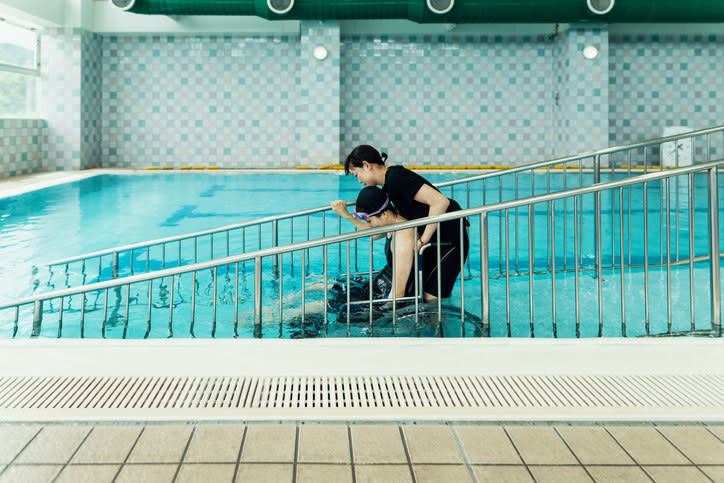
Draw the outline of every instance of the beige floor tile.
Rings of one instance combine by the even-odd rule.
[[[403,429],[412,463],[465,463],[460,450],[450,427],[446,425],[404,425]]]
[[[523,466],[504,466],[485,465],[481,466],[473,466],[474,472],[478,479],[482,483],[528,483],[534,481],[527,469]]]
[[[408,463],[398,426],[390,425],[352,425],[351,428],[353,452],[355,464],[360,463]]]
[[[663,426],[658,428],[668,439],[696,464],[724,464],[724,442],[721,441],[702,426]]]
[[[61,473],[55,483],[111,483],[120,468],[120,465],[68,465]]]
[[[196,483],[219,482],[232,482],[237,463],[217,463],[215,464],[183,464],[180,469],[177,478],[174,483]]]
[[[355,474],[357,483],[399,483],[412,482],[412,475],[408,465],[395,465],[355,465]]]
[[[281,483],[292,482],[293,476],[293,464],[248,464],[240,463],[238,469],[236,482],[241,483],[264,483],[268,482]]]
[[[703,483],[710,481],[700,470],[693,466],[643,466],[644,470],[653,478],[656,483]]]
[[[43,429],[22,452],[15,461],[15,463],[66,463],[70,458],[90,431],[92,427],[86,426],[78,426],[65,425],[61,426],[44,426]]]
[[[660,434],[656,430],[654,427],[646,426],[609,426],[607,429],[613,436],[638,463],[643,464],[690,464],[690,462]]]
[[[25,483],[48,482],[53,480],[63,467],[62,465],[17,465],[13,464],[0,476],[0,483]]]
[[[583,426],[571,427],[562,426],[557,429],[570,448],[583,464],[618,464],[622,465],[635,464],[632,460],[603,427],[587,427]]]
[[[162,425],[158,426],[146,426],[131,454],[127,462],[134,463],[178,463],[181,459],[193,428],[190,426],[181,426]]]
[[[563,482],[568,483],[588,483],[593,481],[587,474],[583,468],[579,466],[528,466],[537,483],[559,483]]]
[[[142,427],[140,426],[96,426],[80,448],[73,458],[72,463],[123,463],[127,457],[137,439]]]
[[[525,463],[530,464],[577,464],[576,459],[553,429],[552,427],[523,426],[510,426],[506,428]]]
[[[10,463],[25,446],[40,430],[42,426],[36,425],[29,426],[19,425],[13,425],[9,426],[4,426],[0,427],[0,464],[5,464]]]
[[[293,462],[296,442],[296,427],[292,425],[249,425],[241,456],[241,461],[278,462]]]
[[[235,463],[238,458],[245,426],[239,425],[199,425],[195,430],[183,461],[186,462],[222,462]]]
[[[330,482],[341,483],[352,483],[352,467],[349,465],[327,464],[297,464],[297,476],[296,483],[303,483]]]
[[[632,483],[651,483],[649,477],[637,466],[619,466],[608,465],[604,466],[586,466],[587,469],[597,483],[621,482]]]
[[[495,426],[455,426],[454,429],[457,433],[461,441],[470,463],[507,464],[521,464],[522,462],[511,442],[501,427]]]
[[[701,469],[705,473],[715,482],[724,482],[724,466],[702,466]]]
[[[178,464],[125,464],[122,468],[117,478],[114,483],[161,483],[172,482],[178,468]]]
[[[428,482],[433,483],[445,481],[460,483],[474,481],[465,465],[436,465],[414,465],[413,469],[417,483],[424,483]]]
[[[298,456],[298,462],[350,463],[350,445],[347,426],[343,425],[301,425],[300,430]]]

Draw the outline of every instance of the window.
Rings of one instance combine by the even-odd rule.
[[[36,115],[37,107],[37,87],[39,76],[39,34],[33,29],[16,25],[4,20],[0,20],[0,117],[24,117]]]

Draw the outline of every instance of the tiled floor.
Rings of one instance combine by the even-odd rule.
[[[724,482],[724,425],[641,425],[445,424],[315,424],[249,424],[98,424],[0,425],[0,482],[139,482],[296,481],[366,482],[445,481],[573,482],[587,481]]]

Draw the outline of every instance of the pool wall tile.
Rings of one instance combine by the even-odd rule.
[[[81,156],[81,83],[82,33],[72,28],[48,28],[43,31],[41,39],[41,105],[48,123],[47,161],[42,164],[43,170],[53,171],[82,169]]]
[[[616,34],[610,36],[611,51],[609,68],[610,82],[610,141],[612,145],[631,143],[646,139],[651,133],[662,134],[664,127],[677,126],[700,129],[724,123],[724,103],[722,97],[724,88],[724,35],[626,35]],[[719,159],[723,153],[721,136],[717,136],[711,154]],[[703,146],[695,146],[696,154],[702,154]]]
[[[391,162],[412,165],[514,165],[657,137],[670,125],[698,129],[723,123],[724,108],[720,98],[724,87],[724,35],[662,34],[626,35],[610,31],[606,25],[573,25],[554,35],[443,34],[439,35],[347,35],[336,21],[304,21],[297,35],[181,34],[100,34],[77,28],[46,28],[42,34],[40,103],[44,119],[19,128],[10,118],[0,123],[0,176],[91,167],[214,166],[225,168],[318,166],[339,162],[358,144],[371,143],[389,154]],[[583,59],[582,48],[594,44],[600,52],[594,60]],[[724,139],[715,138],[710,154],[717,157],[724,152]],[[325,46],[329,56],[321,61],[312,56],[315,46]],[[705,154],[703,146],[694,146],[696,154]]]
[[[101,134],[102,112],[102,37],[98,34],[84,30],[81,35],[82,62],[81,67],[81,164],[82,168],[93,168],[101,166]]]
[[[343,38],[342,61],[342,152],[347,153],[359,144],[373,144],[389,154],[391,162],[415,165],[474,165],[517,164],[549,157],[552,153],[546,135],[552,86],[551,43],[542,36],[496,36],[422,35],[418,36],[351,36]]]
[[[47,160],[48,125],[47,121],[39,119],[15,119],[5,118],[0,125],[0,177],[8,177],[42,171]]]

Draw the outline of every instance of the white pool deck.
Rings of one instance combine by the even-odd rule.
[[[0,422],[55,421],[506,421],[531,422],[558,421],[583,422],[724,422],[724,340],[711,338],[588,339],[580,340],[520,339],[393,339],[251,340],[242,339],[64,340],[41,339],[0,341]],[[126,172],[130,170],[89,170],[78,172],[43,173],[0,180],[0,198],[102,173]]]

